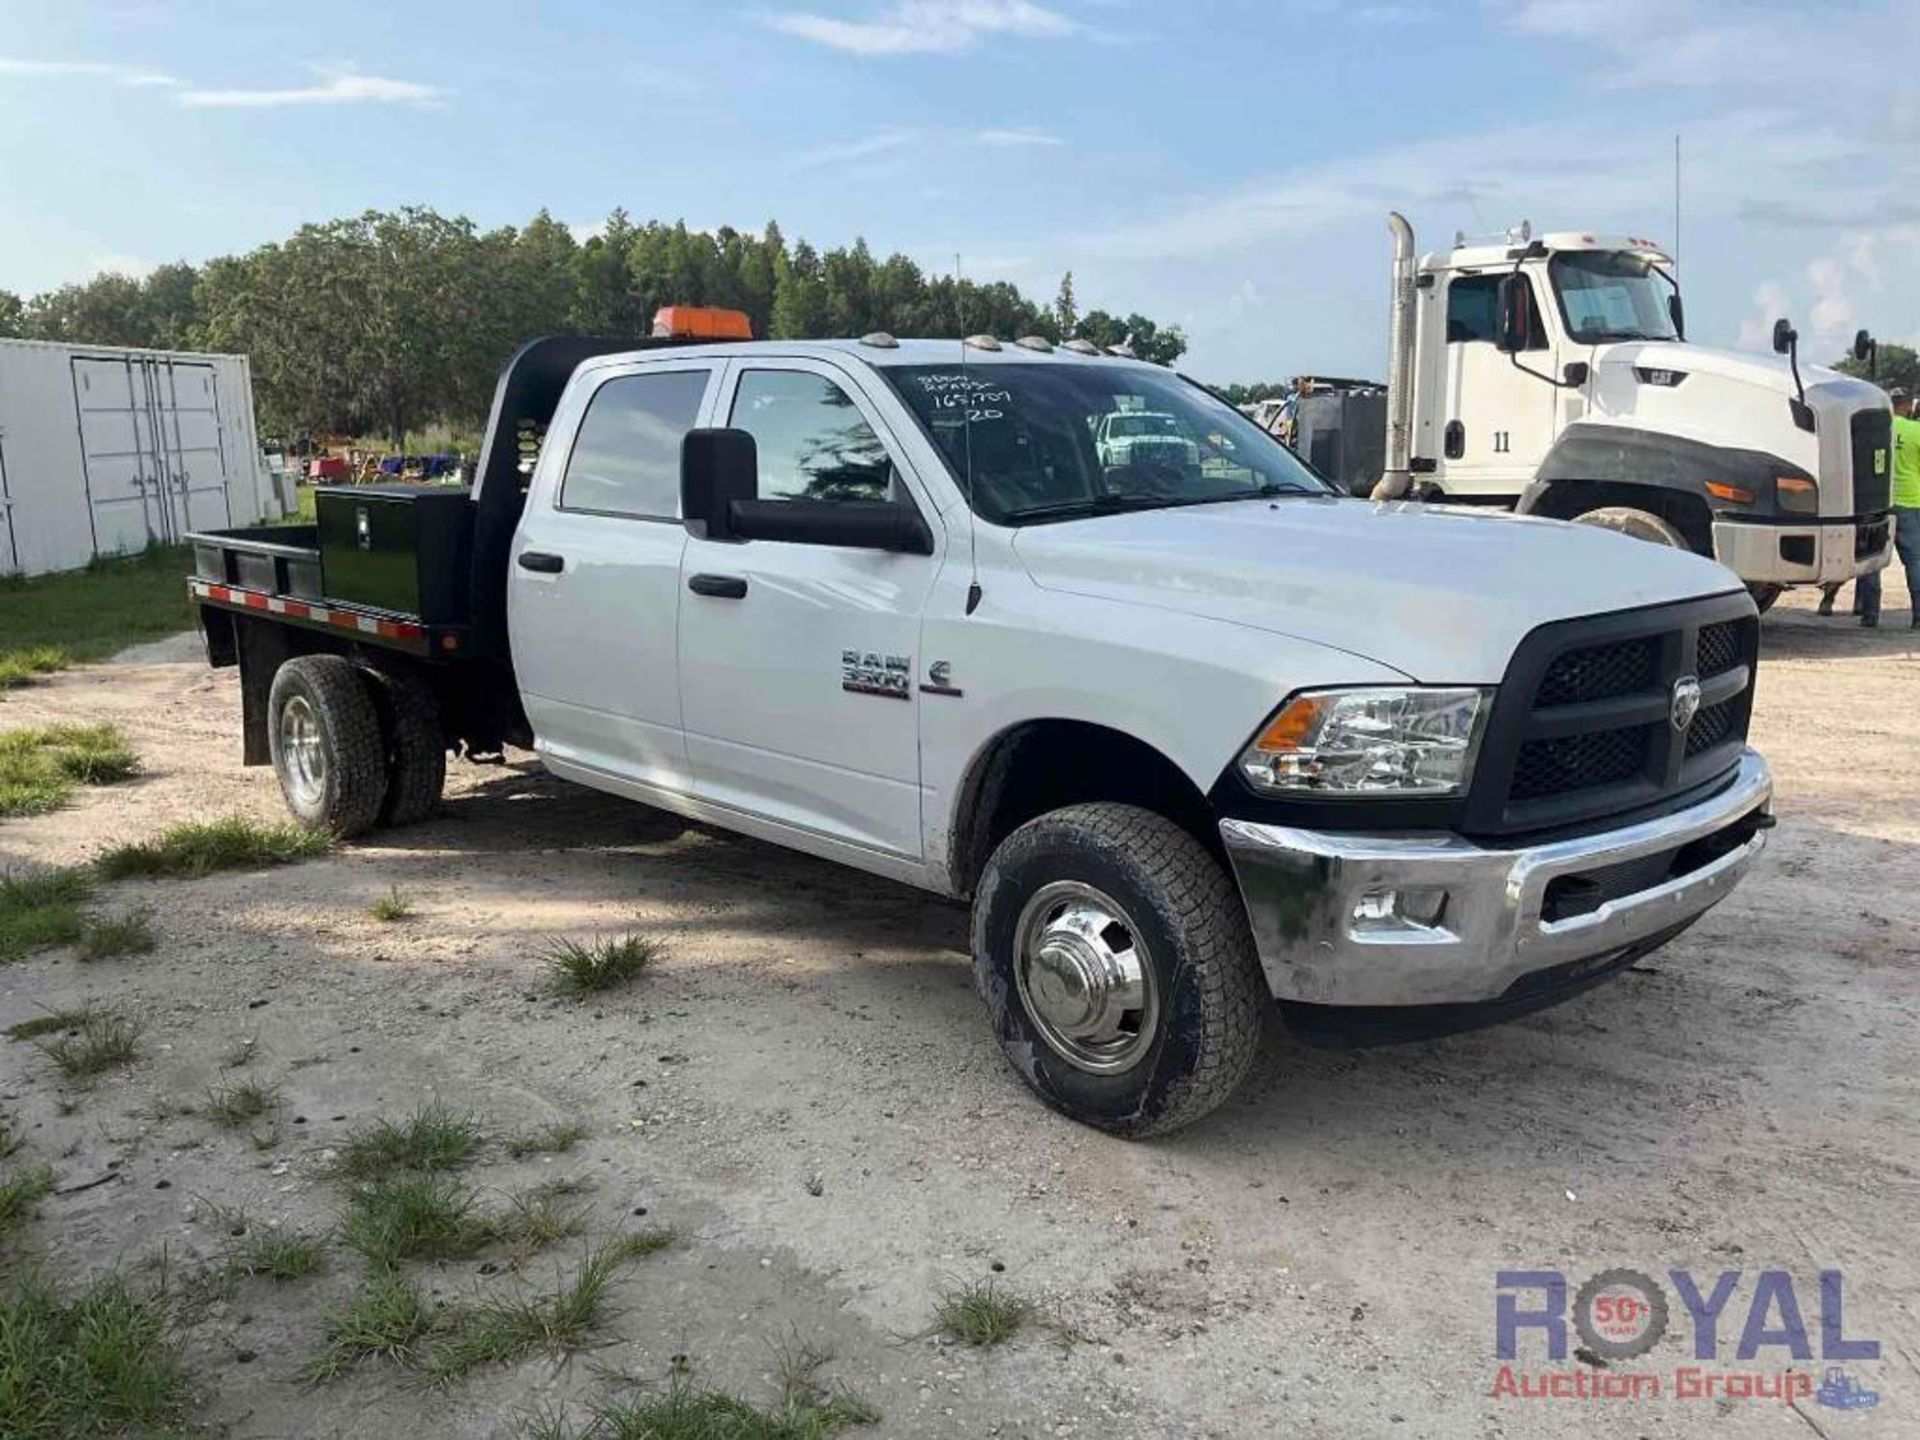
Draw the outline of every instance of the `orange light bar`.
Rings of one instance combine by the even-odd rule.
[[[1707,481],[1706,487],[1712,496],[1726,501],[1743,504],[1751,503],[1754,498],[1753,492],[1745,488],[1717,481]]]
[[[653,337],[726,340],[752,340],[751,324],[748,315],[737,310],[713,307],[667,306],[656,311],[652,331]]]

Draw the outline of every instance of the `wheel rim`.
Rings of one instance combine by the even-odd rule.
[[[321,730],[312,706],[303,696],[289,697],[282,709],[279,722],[280,751],[283,777],[296,805],[309,808],[319,806],[324,796],[327,766]]]
[[[1137,1063],[1154,1041],[1158,1019],[1158,996],[1149,954],[1137,926],[1120,905],[1098,889],[1077,881],[1058,881],[1042,887],[1025,905],[1016,928],[1015,977],[1023,1008],[1048,1046],[1077,1068],[1092,1074],[1115,1074]]]

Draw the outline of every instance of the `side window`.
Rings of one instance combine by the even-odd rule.
[[[758,453],[759,497],[766,500],[804,500],[838,502],[888,502],[896,496],[893,468],[886,449],[846,392],[825,376],[800,371],[748,370],[739,379],[730,425],[754,434]]]
[[[710,370],[672,370],[610,379],[593,395],[574,444],[562,482],[559,502],[562,508],[648,518],[677,519],[680,512],[680,453],[682,438],[695,425]]]
[[[1446,335],[1447,343],[1494,342],[1498,329],[1498,291],[1506,272],[1456,277],[1448,286]],[[1546,349],[1545,330],[1530,279],[1528,284],[1529,338],[1527,349]]]

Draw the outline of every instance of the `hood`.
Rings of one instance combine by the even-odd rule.
[[[1500,680],[1521,637],[1550,621],[1727,592],[1741,586],[1733,573],[1697,556],[1592,527],[1455,508],[1326,498],[1282,498],[1117,515],[1021,528],[1012,547],[1037,585],[1047,589],[1218,619],[1341,649],[1377,661],[1427,683],[1493,683]]]
[[[1614,342],[1597,348],[1597,363],[1606,366],[1636,366],[1712,376],[1789,396],[1796,393],[1790,365],[1784,356],[1678,342],[1648,342]],[[1801,360],[1800,377],[1811,392],[1816,386],[1870,387],[1827,367]]]

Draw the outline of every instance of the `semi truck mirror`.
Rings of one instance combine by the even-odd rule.
[[[1684,306],[1681,295],[1676,290],[1668,297],[1668,308],[1671,323],[1677,339],[1684,341],[1686,337]]]
[[[757,446],[751,432],[730,428],[691,429],[683,439],[681,454],[681,486],[683,521],[692,536],[714,540],[736,539],[731,517],[733,501],[752,501],[757,495]]]
[[[1526,349],[1529,342],[1529,305],[1530,295],[1527,279],[1514,273],[1502,279],[1498,292],[1498,311],[1496,341],[1497,348],[1501,353],[1516,354]]]
[[[1784,355],[1789,353],[1797,339],[1797,335],[1788,319],[1780,318],[1775,321],[1772,331],[1772,347],[1775,353]]]

